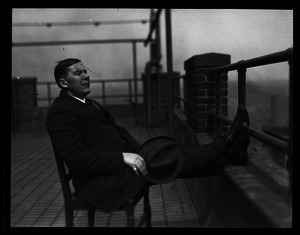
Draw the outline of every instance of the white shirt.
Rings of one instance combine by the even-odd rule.
[[[80,101],[84,103],[86,102],[86,101],[85,97],[84,99],[81,99],[77,97],[70,95],[70,96],[75,98]]]

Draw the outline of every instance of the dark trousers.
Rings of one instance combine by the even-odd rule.
[[[183,168],[179,174],[176,178],[194,178],[207,176],[211,176],[219,173],[224,167],[226,162],[225,158],[224,153],[227,148],[223,140],[217,137],[212,143],[202,145],[190,148],[184,149],[185,155],[185,162]]]
[[[183,167],[181,171],[175,178],[196,178],[215,175],[221,172],[224,168],[226,164],[225,156],[224,154],[227,148],[223,140],[219,138],[217,138],[211,143],[198,146],[192,146],[184,149],[185,155],[185,161]],[[153,183],[146,180],[146,185],[150,187],[156,184]]]

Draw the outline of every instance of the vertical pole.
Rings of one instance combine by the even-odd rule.
[[[128,80],[128,84],[129,94],[129,103],[132,104],[132,82],[131,84],[132,80]]]
[[[173,84],[172,79],[173,67],[172,48],[172,40],[171,21],[171,10],[166,8],[165,13],[166,35],[166,44],[167,64],[167,69],[168,89],[168,124],[169,122],[168,129],[169,133],[172,137],[173,133]]]
[[[151,94],[152,88],[151,75],[150,68],[146,68],[149,70],[147,71],[146,72],[146,90],[144,90],[144,94],[146,94],[147,102],[147,126],[151,128],[152,128],[152,92]]]
[[[156,32],[155,30],[156,36],[157,52],[157,54],[156,55],[158,60],[160,60],[161,56],[161,45],[160,30],[160,21],[158,18],[156,26]]]
[[[246,68],[240,68],[242,69],[238,69],[238,105],[244,105],[246,108]]]
[[[50,82],[47,82],[47,90],[48,98],[47,96],[48,102],[48,108],[50,108],[51,104],[51,86]]]
[[[134,41],[132,42],[133,54],[133,67],[134,83],[134,106],[133,104],[134,112],[135,122],[137,122],[137,115],[136,111],[137,101],[137,64],[136,47],[136,42]]]
[[[105,95],[105,81],[100,82],[102,83],[102,105],[105,105],[105,101],[106,103],[105,98],[106,98]]]
[[[161,55],[160,36],[160,21],[158,17],[155,28],[155,51],[155,58],[153,59],[157,60],[156,66],[158,67],[156,69],[157,73],[157,77],[156,75],[157,83],[157,91],[158,97],[157,95],[158,107],[158,115],[157,113],[158,119],[158,125],[160,126],[163,121],[162,120],[163,115],[162,114],[162,101],[161,103],[162,92],[164,92],[164,89],[161,89],[162,87],[160,69],[160,61]]]
[[[289,172],[289,192],[288,192],[291,199],[292,201],[293,183],[293,107],[294,109],[293,104],[293,53],[292,53],[288,56],[290,56],[288,63],[289,61],[289,130],[290,134],[289,143],[289,152],[288,157],[287,168]]]
[[[33,96],[33,102],[34,108],[37,108],[38,104],[37,95],[37,79],[35,76],[33,86],[33,94],[34,98]]]
[[[157,122],[158,126],[160,126],[162,122],[161,117],[162,104],[161,100],[163,89],[161,89],[161,78],[159,68],[159,64],[157,64],[157,70],[156,79],[157,85],[156,83],[157,87],[157,112],[158,110],[157,115]]]
[[[132,42],[133,50],[133,67],[134,83],[134,93],[135,97],[134,100],[136,104],[137,102],[137,59],[136,52],[137,54],[136,49],[136,42],[134,41]]]
[[[184,113],[186,116],[187,112],[187,77],[185,74],[183,77],[183,92],[184,104],[183,102],[184,108]]]

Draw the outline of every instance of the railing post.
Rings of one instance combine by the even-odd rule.
[[[101,81],[102,87],[102,105],[105,105],[105,101],[106,103],[105,98],[106,98],[105,95],[105,81]]]
[[[147,119],[147,125],[148,127],[152,127],[152,96],[151,89],[152,85],[151,72],[151,68],[146,66],[146,70],[144,92],[144,101],[146,101],[147,113],[146,111]]]
[[[155,66],[157,66],[157,73],[156,77],[157,81],[156,87],[158,96],[157,97],[157,107],[158,111],[157,113],[158,121],[158,125],[161,125],[162,121],[161,118],[162,114],[161,116],[162,109],[161,104],[162,106],[161,97],[161,91],[162,93],[161,84],[161,75],[159,69],[159,64]]]
[[[246,68],[241,68],[237,70],[238,72],[238,104],[246,106]]]
[[[187,111],[187,92],[188,94],[187,87],[187,79],[186,75],[183,75],[183,91],[184,95],[183,93],[184,103],[184,112],[186,115]]]
[[[135,120],[136,123],[137,121],[137,117],[136,108],[138,100],[137,99],[137,57],[136,46],[136,42],[134,41],[132,42],[133,54],[133,67],[134,83],[134,103],[133,107],[134,111],[133,109]]]
[[[290,53],[288,62],[289,64],[289,128],[290,136],[288,144],[289,153],[288,154],[287,164],[287,168],[289,172],[289,191],[288,193],[291,199],[292,199],[293,186],[293,142],[294,138],[293,131],[293,105],[293,66],[293,53]]]
[[[132,100],[132,80],[128,80],[129,95],[129,103],[132,104],[133,103]]]
[[[174,81],[173,79],[174,85],[174,95],[173,93],[174,105],[175,107],[180,108],[180,89],[179,91],[180,81],[181,77],[180,76],[178,77],[174,77]]]
[[[173,75],[172,77],[173,71],[173,65],[172,44],[172,40],[171,19],[171,10],[166,8],[165,12],[165,16],[166,34],[166,45],[167,63],[167,67],[168,95],[168,125],[169,123],[168,130],[171,137],[173,134],[173,119],[174,121],[173,114],[174,110],[173,103]]]
[[[137,59],[136,44],[134,40],[132,44],[133,48],[133,67],[134,83],[134,92],[135,98],[134,100],[136,104],[137,102]]]
[[[51,83],[49,82],[47,82],[47,94],[48,104],[48,108],[50,108],[51,104]]]

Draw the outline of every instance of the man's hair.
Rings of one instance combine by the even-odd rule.
[[[64,76],[67,71],[66,69],[74,64],[81,62],[81,60],[74,58],[68,58],[57,62],[57,65],[55,66],[54,73],[55,80],[59,88],[63,89],[64,88],[60,85],[59,80],[60,78],[64,77]]]

